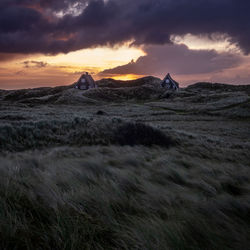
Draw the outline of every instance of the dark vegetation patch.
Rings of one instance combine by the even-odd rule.
[[[171,139],[158,129],[139,123],[124,123],[123,121],[114,119],[112,120],[105,119],[97,120],[91,120],[80,118],[74,118],[73,120],[69,121],[56,120],[31,122],[7,123],[0,125],[0,151],[22,151],[28,149],[67,145],[75,146],[90,145],[108,145],[112,144],[125,145],[143,145],[148,146],[157,145],[167,147],[173,144]]]
[[[137,145],[141,145],[148,146],[157,145],[167,147],[173,144],[173,143],[172,139],[161,131],[157,129],[141,123],[128,123],[122,125],[118,127],[115,133],[115,137],[114,139],[118,144],[123,145],[130,145],[132,146]]]
[[[106,115],[107,113],[101,110],[99,110],[95,113],[98,115]]]
[[[242,186],[244,185],[242,185],[238,182],[230,180],[226,181],[225,181],[221,183],[223,189],[228,193],[235,196],[240,196],[246,193],[248,191]]]
[[[28,118],[21,115],[2,115],[4,116],[0,116],[0,120],[14,121],[27,120]]]

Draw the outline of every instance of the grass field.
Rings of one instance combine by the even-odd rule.
[[[152,84],[137,86],[126,88],[113,88],[107,87],[83,92],[65,87],[15,91],[0,91],[0,249],[146,249],[150,250],[173,249],[249,249],[250,241],[250,101],[250,86],[235,86],[203,84],[197,84],[175,93],[165,93],[158,87],[156,78]]]

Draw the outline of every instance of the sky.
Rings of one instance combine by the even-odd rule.
[[[70,84],[78,80],[81,74],[87,71],[93,75],[94,79],[109,78],[128,80],[150,75],[162,78],[168,73],[183,86],[201,81],[218,82],[234,84],[250,84],[250,0],[244,0],[0,0],[0,89],[14,89],[64,85]]]

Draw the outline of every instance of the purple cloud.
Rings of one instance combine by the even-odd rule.
[[[204,35],[216,33],[227,34],[230,38],[232,43],[236,43],[246,55],[250,53],[250,1],[228,0],[183,0],[179,1],[173,0],[110,0],[105,2],[102,0],[32,0],[1,0],[0,7],[0,53],[45,53],[54,54],[62,52],[65,53],[84,48],[88,48],[103,45],[112,45],[133,39],[135,44],[142,45],[156,44],[157,45],[170,43],[170,35],[183,35],[189,33],[196,35]],[[73,15],[69,10],[73,8],[82,10],[79,15]],[[55,14],[59,13],[66,13],[60,17]]]
[[[178,75],[183,74],[198,74],[207,73],[218,72],[222,70],[237,66],[241,63],[242,59],[240,56],[227,52],[219,53],[214,50],[190,50],[187,46],[183,45],[165,45],[161,46],[157,45],[153,45],[145,47],[146,56],[139,57],[136,62],[133,61],[125,65],[119,66],[112,69],[107,69],[100,73],[102,75],[122,74],[155,75],[161,75],[162,73],[171,72]]]

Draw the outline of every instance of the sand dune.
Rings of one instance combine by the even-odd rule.
[[[71,86],[8,91],[0,90],[0,222],[0,248],[5,249],[177,249],[247,249],[250,243],[249,219],[250,209],[250,167],[249,163],[250,147],[250,86],[234,86],[222,84],[198,83],[175,92],[165,90],[159,86],[159,79],[150,77],[131,82],[122,82],[108,79],[101,81],[98,89],[79,91]]]

